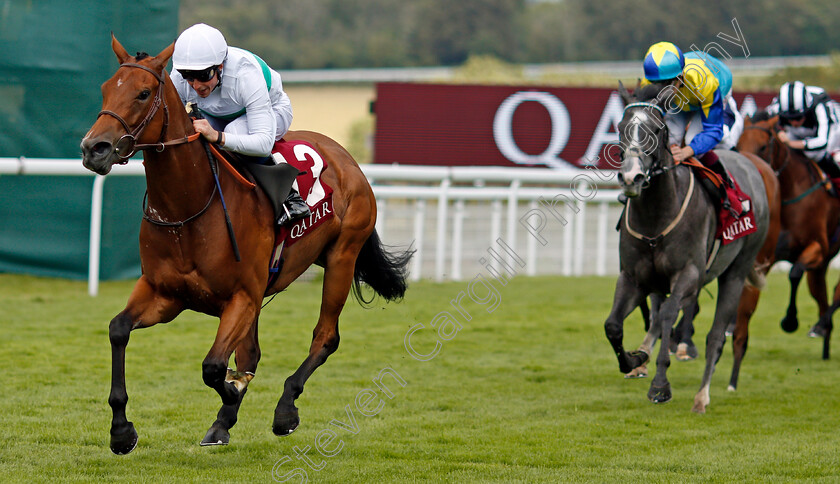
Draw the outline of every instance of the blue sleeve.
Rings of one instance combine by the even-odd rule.
[[[693,138],[689,145],[693,150],[696,156],[700,156],[713,149],[723,138],[724,113],[723,102],[719,89],[715,91],[713,103],[707,116],[702,107],[700,110],[703,130]]]

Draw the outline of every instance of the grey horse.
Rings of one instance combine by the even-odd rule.
[[[735,319],[741,294],[748,277],[756,286],[761,284],[761,275],[755,270],[754,261],[765,240],[769,222],[768,200],[761,174],[752,162],[740,154],[729,151],[716,152],[727,169],[751,200],[757,230],[725,245],[715,241],[717,220],[713,201],[689,166],[675,164],[668,145],[668,129],[664,122],[665,108],[671,103],[654,84],[638,90],[631,96],[621,84],[619,92],[626,105],[623,118],[618,128],[622,159],[618,177],[622,189],[628,200],[620,225],[620,274],[617,281],[612,309],[605,323],[605,331],[619,362],[619,370],[626,374],[649,360],[653,343],[660,335],[662,340],[656,362],[657,369],[647,396],[654,404],[669,401],[672,395],[666,372],[670,363],[669,348],[672,328],[680,311],[689,321],[695,317],[699,290],[717,278],[719,290],[713,325],[706,338],[706,365],[700,389],[695,397],[693,411],[703,414],[710,401],[709,390],[712,375],[723,348],[727,323]],[[652,312],[653,322],[639,350],[627,352],[623,345],[623,321],[650,294],[662,300],[660,310]]]

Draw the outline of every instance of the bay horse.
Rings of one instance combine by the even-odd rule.
[[[648,392],[648,399],[655,403],[670,401],[672,395],[666,372],[670,362],[669,351],[671,330],[680,311],[689,321],[694,319],[699,291],[707,284],[717,278],[718,295],[714,321],[706,339],[706,363],[700,389],[695,396],[692,411],[703,414],[710,402],[710,380],[723,348],[725,327],[736,318],[743,288],[748,277],[753,285],[760,286],[762,278],[755,266],[756,257],[765,243],[769,225],[768,197],[762,175],[754,162],[735,152],[719,151],[718,156],[746,194],[751,198],[756,231],[715,249],[717,218],[712,200],[705,190],[693,188],[698,184],[692,169],[683,164],[675,164],[668,145],[668,129],[664,121],[665,106],[670,100],[661,96],[661,86],[653,84],[637,90],[631,95],[620,83],[619,92],[626,106],[618,127],[622,161],[618,177],[620,185],[628,200],[621,226],[619,247],[621,271],[617,281],[612,309],[605,323],[605,333],[617,357],[620,371],[626,374],[646,362],[649,356],[644,350],[626,352],[623,345],[623,325],[626,318],[650,294],[656,295],[663,300],[657,311],[651,311],[652,323],[645,340],[652,343],[658,335],[662,340],[656,362],[657,370]]]
[[[413,252],[388,253],[374,229],[377,208],[370,184],[350,154],[334,141],[321,134],[303,131],[289,132],[285,139],[308,141],[328,163],[320,179],[333,189],[333,216],[284,252],[285,261],[274,283],[268,288],[269,261],[275,243],[274,208],[261,188],[239,182],[231,171],[219,170],[217,182],[204,148],[164,67],[173,53],[174,43],[153,57],[144,54],[131,57],[113,35],[111,45],[120,65],[115,74],[102,85],[102,111],[82,142],[83,166],[103,176],[117,163],[124,163],[137,150],[143,150],[147,185],[147,206],[140,230],[141,273],[124,310],[110,321],[109,334],[112,350],[112,380],[108,402],[113,410],[110,447],[115,454],[127,454],[135,448],[139,436],[126,415],[125,353],[131,331],[170,321],[185,309],[194,310],[220,318],[216,337],[202,365],[203,381],[220,395],[223,404],[201,445],[227,444],[249,381],[253,378],[261,353],[258,338],[258,321],[264,296],[284,290],[313,263],[324,267],[321,309],[307,358],[286,382],[274,414],[273,433],[283,436],[293,432],[300,422],[294,402],[302,392],[306,381],[339,345],[338,319],[352,286],[358,292],[362,281],[387,300],[401,300],[406,290],[406,267]],[[227,210],[242,260],[235,261],[225,221]],[[236,371],[228,368],[229,359],[235,351]]]
[[[794,332],[799,326],[797,314],[796,294],[803,275],[807,273],[808,285],[812,296],[818,305],[819,319],[809,331],[811,335],[823,335],[823,359],[829,359],[829,346],[833,315],[840,305],[840,282],[835,286],[832,305],[828,305],[826,275],[831,260],[840,250],[840,200],[829,192],[831,183],[822,173],[818,166],[800,151],[789,148],[776,137],[780,129],[777,116],[770,117],[765,113],[761,113],[745,121],[745,127],[738,144],[738,150],[755,153],[768,161],[778,175],[782,197],[782,223],[783,231],[779,239],[776,255],[777,260],[784,260],[793,263],[789,275],[791,289],[788,308],[780,326],[787,332]]]

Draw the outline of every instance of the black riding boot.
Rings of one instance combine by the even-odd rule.
[[[283,211],[277,221],[277,225],[284,225],[298,221],[311,215],[308,205],[306,203],[301,197],[296,190],[292,189],[289,195],[282,205]]]
[[[840,191],[840,168],[834,160],[833,156],[827,155],[822,159],[817,162],[817,163],[820,168],[827,176],[831,181],[833,195],[838,197],[838,191]]]

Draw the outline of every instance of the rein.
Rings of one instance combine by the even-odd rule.
[[[118,114],[109,110],[100,111],[97,118],[103,115],[111,116],[121,123],[127,134],[122,136],[116,143],[114,150],[120,159],[119,164],[125,164],[136,152],[153,148],[158,152],[162,152],[166,147],[196,141],[201,134],[197,133],[173,140],[164,141],[168,127],[169,119],[169,111],[163,96],[165,77],[148,67],[134,63],[122,63],[119,68],[125,67],[142,69],[152,74],[158,80],[159,85],[151,107],[142,121],[132,130],[126,121]],[[164,114],[163,126],[157,143],[147,144],[137,144],[137,139],[157,113],[161,106],[163,106]],[[120,149],[123,144],[127,144],[124,149]]]
[[[803,192],[793,198],[781,201],[781,205],[789,205],[797,203],[810,195],[822,187],[829,188],[830,181],[822,174],[822,170],[816,168],[816,182]],[[769,135],[770,139],[763,149],[771,147],[771,163],[775,156],[776,152],[774,140],[776,132],[769,128],[751,125],[744,127],[744,130],[752,129],[761,131]],[[781,167],[773,171],[777,177],[787,168],[791,160],[790,154],[788,153]],[[813,180],[814,174],[812,168],[815,163],[809,159],[808,173]]]
[[[769,136],[769,141],[763,146],[762,151],[770,147],[770,160],[771,166],[776,154],[776,146],[773,139],[776,137],[776,132],[772,129],[760,126],[750,125],[743,128],[745,130],[758,130],[763,132]],[[778,169],[774,169],[774,174],[778,177],[787,167],[790,161],[790,156],[787,155],[782,165]]]
[[[665,229],[661,233],[654,237],[648,237],[632,229],[630,225],[629,214],[629,205],[630,201],[628,199],[628,209],[625,209],[625,226],[629,234],[638,239],[646,242],[653,248],[676,227],[683,217],[686,211],[693,194],[695,177],[692,170],[689,170],[690,179],[689,180],[689,187],[680,209],[677,215]]]

